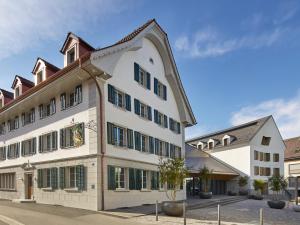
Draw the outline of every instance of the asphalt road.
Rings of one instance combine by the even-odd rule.
[[[25,203],[21,204],[17,203],[13,203],[9,201],[0,200],[0,225],[63,225],[122,225],[137,224],[137,223],[123,219],[104,215],[98,212],[62,207],[63,206],[42,205],[44,204]]]

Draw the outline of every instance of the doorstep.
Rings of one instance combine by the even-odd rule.
[[[12,202],[17,203],[36,203],[36,201],[31,199],[13,199]]]

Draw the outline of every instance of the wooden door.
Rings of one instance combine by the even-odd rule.
[[[33,185],[32,178],[32,174],[28,174],[27,177],[27,199],[31,199],[32,197],[33,187],[32,183]]]

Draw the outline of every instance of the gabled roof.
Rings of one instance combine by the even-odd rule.
[[[88,43],[80,37],[71,32],[70,31],[67,35],[67,36],[63,45],[60,51],[62,53],[64,53],[66,47],[70,39],[74,39],[78,41],[79,43],[80,44],[81,44],[86,47],[89,51],[92,51],[96,49],[93,47]]]
[[[123,38],[115,43],[106,47],[96,49],[95,53],[96,52],[98,51],[100,52],[104,50],[109,50],[109,49],[126,43],[131,41],[136,38],[145,30],[151,26],[155,26],[160,30],[164,37],[164,42],[168,51],[168,55],[172,64],[175,75],[175,81],[178,85],[179,86],[178,91],[183,100],[184,105],[187,109],[190,119],[191,117],[191,122],[189,126],[197,124],[197,122],[187,97],[180,78],[176,63],[175,64],[174,56],[172,52],[168,38],[166,33],[156,21],[155,19],[151,19],[141,26],[134,30],[134,31],[127,35]]]
[[[46,67],[47,67],[54,72],[56,72],[60,70],[61,69],[52,64],[40,57],[38,57],[36,61],[35,65],[32,71],[32,74],[35,74],[37,66],[38,66],[38,62],[41,61],[43,61],[44,62]]]
[[[218,140],[222,140],[222,139],[226,134],[232,136],[233,140],[231,141],[230,146],[234,145],[247,143],[251,141],[252,139],[257,133],[261,128],[272,116],[269,116],[262,118],[246,123],[226,129],[218,131],[191,139],[186,141],[186,143],[193,144],[197,144],[193,142],[200,142],[198,141],[206,142],[210,139]],[[219,147],[223,147],[222,143],[223,142],[219,141],[215,148]]]
[[[298,137],[296,137],[284,140],[286,147],[285,153],[284,155],[285,161],[294,160],[300,160],[300,136]]]
[[[17,78],[19,78],[21,82],[21,83],[30,88],[34,86],[34,83],[31,81],[25,78],[18,75],[16,75],[12,85],[12,89],[14,89],[17,81]]]
[[[0,89],[0,90],[4,96],[5,97],[11,99],[15,98],[14,97],[14,94],[13,93],[3,89]]]

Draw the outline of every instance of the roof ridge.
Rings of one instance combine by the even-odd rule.
[[[295,137],[284,139],[284,141],[294,140],[292,139],[300,138],[300,136],[297,136]]]
[[[251,121],[238,125],[227,128],[213,132],[203,135],[186,140],[186,142],[191,142],[199,139],[203,139],[203,138],[212,136],[216,135],[233,130],[235,130],[243,128],[251,125],[252,124],[256,123],[262,120],[272,117],[270,114],[269,116],[267,116]]]

